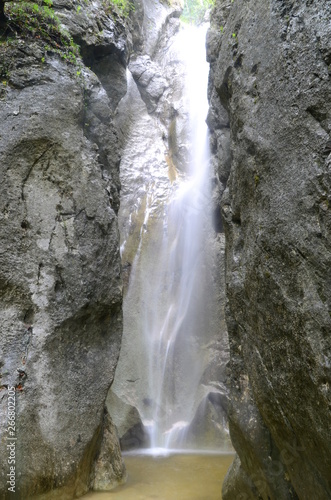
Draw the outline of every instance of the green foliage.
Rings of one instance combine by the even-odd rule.
[[[46,42],[45,49],[57,53],[64,59],[72,64],[76,64],[79,53],[79,49],[78,45],[74,43],[72,38],[67,31],[61,28],[60,21],[52,8],[53,4],[53,0],[38,0],[34,3],[20,0],[20,1],[7,2],[5,10],[8,30],[17,35],[17,36],[30,37]]]
[[[59,20],[52,8],[52,0],[44,0],[33,3],[22,1],[6,2],[6,10],[5,10],[9,26],[16,26],[17,28],[32,27],[38,28],[42,24],[48,23],[54,26],[59,24]]]
[[[135,7],[133,3],[129,0],[104,0],[103,5],[104,8],[106,12],[114,12],[118,14],[120,16],[125,18],[129,16],[130,13],[135,11]]]
[[[188,23],[198,25],[202,22],[205,14],[207,10],[214,6],[216,0],[184,0],[184,8],[181,16],[181,20]]]

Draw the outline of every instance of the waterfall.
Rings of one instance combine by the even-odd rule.
[[[221,382],[210,382],[206,374],[210,369],[210,356],[219,335],[214,326],[220,322],[214,319],[215,311],[219,306],[210,264],[213,258],[209,243],[211,228],[211,198],[208,132],[205,121],[208,109],[207,94],[208,72],[205,50],[206,25],[198,28],[186,26],[175,37],[170,50],[159,62],[166,72],[176,59],[180,61],[184,69],[185,81],[182,85],[185,99],[181,99],[177,114],[186,117],[184,140],[182,132],[182,147],[188,152],[185,171],[169,172],[169,163],[165,161],[164,148],[156,118],[148,114],[133,80],[129,76],[129,91],[122,108],[131,110],[130,126],[123,124],[121,129],[128,132],[121,168],[122,191],[120,220],[124,269],[128,269],[130,276],[124,303],[124,333],[122,350],[112,390],[123,401],[137,408],[143,423],[148,432],[152,449],[186,448],[189,428],[199,406],[212,390],[220,391]]]
[[[204,290],[201,286],[203,269],[205,265],[204,252],[204,223],[206,223],[206,202],[208,202],[208,179],[209,175],[207,129],[205,122],[208,107],[207,94],[208,65],[205,59],[205,30],[187,27],[177,39],[177,49],[186,65],[186,79],[185,86],[187,98],[189,126],[189,161],[188,172],[175,184],[165,211],[161,252],[155,258],[154,267],[160,267],[161,272],[156,273],[152,268],[152,274],[158,274],[157,282],[149,289],[148,306],[145,311],[144,329],[147,348],[149,368],[150,391],[153,408],[150,425],[151,443],[152,448],[160,447],[164,448],[175,447],[178,443],[180,431],[186,427],[192,418],[203,367],[201,362],[200,341],[202,324],[200,316],[203,312],[199,306],[203,301]]]

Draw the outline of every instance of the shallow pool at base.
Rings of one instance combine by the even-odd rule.
[[[222,484],[226,473],[234,458],[234,454],[214,455],[202,455],[190,454],[188,455],[174,455],[166,457],[138,456],[132,456],[128,455],[124,457],[128,474],[128,480],[126,485],[117,488],[111,492],[103,493],[91,493],[83,497],[84,499],[103,500],[145,500],[149,499],[158,500],[221,500]]]

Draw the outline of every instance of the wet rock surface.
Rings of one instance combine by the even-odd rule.
[[[95,462],[93,489],[96,491],[108,491],[126,482],[127,477],[125,465],[121,455],[121,449],[116,428],[111,419],[107,410],[105,410],[103,420],[102,437],[102,441],[98,455]]]
[[[106,404],[112,414],[112,419],[115,425],[120,439],[121,450],[123,451],[141,448],[148,448],[150,445],[150,439],[143,424],[138,410],[136,407],[126,403],[119,398],[113,390],[110,390],[107,397]]]
[[[140,89],[141,95],[147,107],[148,112],[154,111],[160,98],[168,85],[164,77],[163,77],[157,64],[154,63],[147,54],[143,56],[139,56],[130,63],[130,71],[137,84]]]
[[[331,97],[330,70],[331,57],[330,32],[331,4],[326,1],[237,1],[218,1],[209,34],[208,56],[211,63],[209,124],[213,133],[213,148],[217,179],[215,202],[221,204],[227,244],[226,251],[227,323],[229,332],[231,357],[230,368],[231,401],[229,412],[231,437],[238,455],[225,481],[222,498],[229,500],[237,498],[290,499],[328,499],[331,495],[330,470],[331,463],[330,420],[331,401],[330,384],[331,329],[330,308],[330,152],[329,145],[331,129],[330,101]]]
[[[194,449],[213,450],[218,449],[223,451],[228,450],[232,451],[231,442],[229,436],[227,424],[227,418],[228,396],[226,392],[211,392],[201,401],[193,418],[186,431],[185,440]]]
[[[1,44],[0,157],[1,193],[0,212],[1,252],[0,256],[1,308],[0,366],[1,458],[0,498],[11,498],[6,485],[8,469],[5,433],[7,418],[7,387],[16,387],[16,498],[25,499],[32,497],[69,499],[85,493],[93,484],[111,486],[111,471],[94,464],[101,446],[105,449],[104,403],[118,360],[122,331],[122,287],[117,214],[119,203],[119,144],[113,118],[115,104],[126,91],[125,63],[129,45],[123,25],[116,24],[98,1],[82,7],[78,15],[76,5],[63,1],[54,7],[62,21],[82,47],[83,58],[93,54],[95,65],[91,71],[78,57],[75,64],[67,62],[60,54],[46,48],[42,39],[11,39]],[[116,80],[120,92],[110,99],[111,90],[102,84],[105,71]],[[101,70],[101,56],[109,55],[106,71]],[[115,453],[114,470],[122,465]],[[97,15],[100,27],[96,30]]]

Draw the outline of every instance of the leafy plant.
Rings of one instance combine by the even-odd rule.
[[[199,25],[203,21],[205,14],[207,10],[214,6],[216,0],[185,0],[184,7],[183,12],[182,10],[181,20],[190,24]]]
[[[59,19],[52,7],[54,2],[51,0],[38,0],[34,3],[20,0],[6,3],[5,10],[7,29],[13,33],[20,36],[37,38],[46,42],[45,51],[52,51],[58,53],[64,59],[71,63],[76,64],[79,53],[79,46],[73,42],[73,40],[69,33],[61,27]]]
[[[110,11],[114,11],[119,15],[125,18],[129,16],[130,12],[134,12],[135,11],[135,7],[133,3],[129,0],[104,0],[103,5],[104,8],[106,12],[110,10]]]

